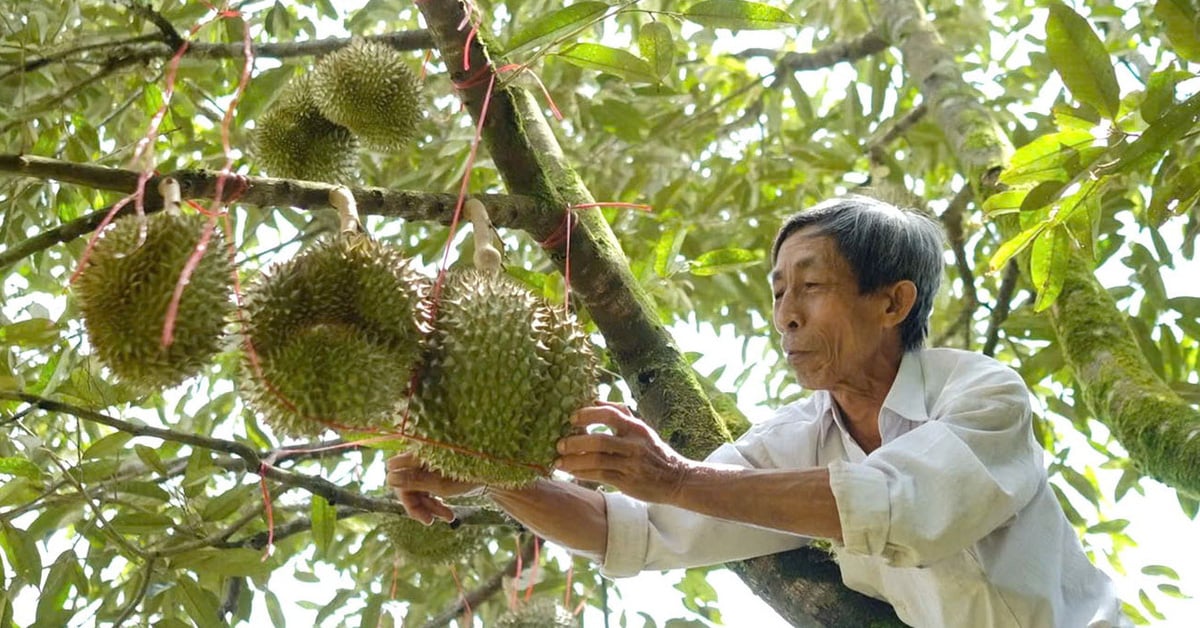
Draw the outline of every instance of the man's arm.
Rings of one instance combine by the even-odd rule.
[[[557,467],[579,478],[608,484],[637,499],[671,506],[722,519],[800,535],[841,540],[841,525],[827,469],[753,469],[720,466],[691,461],[674,452],[648,427],[622,406],[602,403],[579,411],[573,419],[577,426],[604,424],[612,430],[613,434],[583,434],[567,437],[560,441]]]
[[[607,541],[606,507],[603,497],[597,492],[564,482],[540,479],[528,486],[520,489],[487,489],[488,495],[507,513],[541,536],[597,560],[603,560]],[[388,460],[388,481],[411,517],[427,525],[436,518],[450,522],[455,515],[439,498],[460,495],[479,489],[479,485],[451,480],[427,468],[412,453],[402,453]]]

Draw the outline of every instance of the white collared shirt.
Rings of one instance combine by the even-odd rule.
[[[827,390],[783,408],[773,418],[755,426],[735,442],[721,446],[707,462],[753,468],[828,468],[843,532],[843,545],[834,545],[844,582],[849,588],[891,603],[902,621],[920,627],[1102,628],[1128,625],[1110,579],[1089,562],[1047,482],[1042,451],[1033,438],[1028,390],[1016,372],[985,356],[952,349],[931,349],[906,353],[878,418],[883,445],[867,456],[847,431]],[[644,569],[666,569],[714,564],[798,548],[808,541],[805,537],[713,518],[669,506],[649,504],[607,492],[608,538],[603,573],[616,577],[632,575]]]

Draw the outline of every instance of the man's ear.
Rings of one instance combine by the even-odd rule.
[[[917,296],[917,289],[914,282],[910,280],[901,280],[884,289],[884,295],[887,300],[884,315],[884,322],[886,326],[891,327],[899,326],[908,316],[915,305]]]

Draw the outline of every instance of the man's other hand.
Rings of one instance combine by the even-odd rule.
[[[450,522],[454,520],[454,513],[440,498],[461,495],[478,489],[481,485],[449,479],[439,473],[429,469],[411,451],[395,455],[387,461],[388,474],[387,481],[410,517],[427,525],[431,524],[435,518]]]
[[[555,466],[579,479],[599,482],[609,485],[634,498],[649,502],[670,504],[674,501],[682,483],[694,463],[675,452],[646,424],[634,416],[627,406],[605,402],[599,402],[595,405],[580,409],[572,417],[572,423],[581,432],[561,438],[557,446],[559,456]],[[588,433],[588,428],[595,425],[607,426],[612,433]]]

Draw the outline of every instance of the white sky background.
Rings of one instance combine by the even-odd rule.
[[[1120,552],[1128,575],[1115,574],[1103,556],[1096,562],[1114,578],[1124,599],[1136,600],[1139,588],[1149,588],[1159,610],[1169,619],[1162,626],[1195,626],[1200,613],[1200,599],[1178,600],[1152,590],[1159,580],[1141,577],[1139,571],[1144,565],[1161,564],[1177,569],[1181,578],[1178,584],[1187,594],[1200,595],[1200,544],[1194,540],[1200,527],[1183,515],[1173,491],[1152,480],[1141,481],[1146,493],[1144,497],[1131,490],[1120,503],[1104,505],[1109,518],[1124,518],[1132,521],[1126,531],[1139,545]],[[650,573],[616,582],[609,596],[612,626],[617,626],[621,610],[625,610],[629,626],[640,626],[638,611],[653,615],[660,625],[672,617],[696,618],[680,601],[681,594],[673,587],[683,576],[682,570],[663,574]],[[696,365],[703,374],[725,365],[721,388],[732,391],[733,381],[746,368],[756,369],[753,357],[762,355],[777,339],[753,338],[746,355],[753,359],[749,365],[742,361],[742,340],[728,329],[716,330],[691,324],[676,325],[672,331],[681,349],[705,354]],[[707,580],[719,593],[718,603],[725,625],[768,628],[789,626],[728,571],[713,572]],[[318,585],[287,581],[290,567],[281,568],[271,580],[291,623],[311,626],[315,613],[296,604],[302,599],[322,603],[338,588],[348,585],[328,565],[314,565],[323,582]],[[735,51],[750,47],[774,47],[801,48],[805,45],[788,32],[750,32],[742,36],[722,38],[713,51]],[[1194,277],[1200,276],[1200,260],[1187,261],[1177,257],[1175,269],[1162,269],[1169,296],[1200,296]],[[768,418],[773,410],[761,405],[765,397],[762,381],[769,369],[761,365],[738,394],[739,407],[755,422]],[[1059,431],[1071,435],[1064,444],[1072,445],[1072,464],[1099,464],[1099,459],[1068,424]],[[1107,286],[1127,285],[1131,271],[1120,264],[1120,253],[1098,273]],[[832,93],[848,83],[848,73],[808,73],[806,80],[827,80]],[[16,607],[18,625],[31,623],[36,600],[25,594]],[[1111,495],[1120,472],[1096,470],[1106,494]],[[339,25],[318,21],[318,37],[346,34]],[[584,617],[586,627],[603,626],[601,613],[589,607]],[[258,595],[253,625],[267,625],[268,619]],[[1170,250],[1179,250],[1179,234],[1164,231]],[[1061,86],[1049,84],[1043,94],[1055,94]],[[1091,506],[1080,502],[1079,510],[1087,516]],[[269,60],[259,60],[257,70],[270,67]],[[359,1],[354,8],[338,7],[347,15],[361,5]],[[1137,232],[1129,231],[1127,238],[1138,238]],[[772,70],[767,61],[763,72]],[[1015,54],[1012,63],[1020,62]]]

